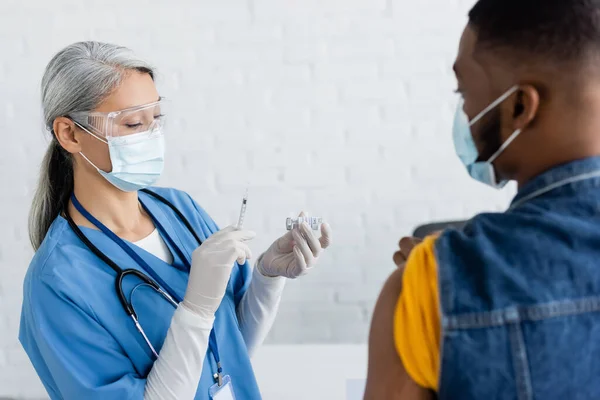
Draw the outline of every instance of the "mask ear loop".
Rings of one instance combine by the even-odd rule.
[[[488,160],[489,163],[493,163],[502,152],[514,141],[521,132],[521,129],[516,129],[511,135],[500,147]]]
[[[516,129],[510,136],[490,158],[488,161],[492,164],[502,152],[513,142],[522,131],[521,129]],[[519,115],[523,112],[524,108],[521,102],[521,97],[522,91],[519,95],[519,103],[516,105],[514,115],[515,113],[515,117]],[[519,86],[515,86],[507,93],[512,94]]]
[[[517,90],[518,90],[519,85],[515,85],[493,102],[470,121],[470,126],[472,126],[482,118],[490,111],[496,107],[505,100]]]
[[[108,142],[91,132],[80,124],[74,121],[74,122],[78,127],[86,132],[95,138],[103,143],[108,144]],[[105,171],[102,171],[88,158],[81,152],[77,153],[82,156],[86,161],[96,169],[99,173]]]
[[[100,173],[102,171],[92,162],[81,152],[77,153],[80,155],[92,166]],[[104,172],[103,170],[102,172]]]
[[[84,127],[82,125],[75,121],[73,121],[78,127],[86,132],[91,135],[91,136],[104,143],[104,144],[108,144],[108,141],[107,141],[93,133],[91,131]]]
[[[511,95],[518,90],[519,85],[514,85],[502,95],[482,111],[474,118],[471,120],[470,125],[471,126],[477,122],[490,111],[496,107],[504,101]],[[493,163],[499,156],[516,138],[521,132],[521,130],[517,128],[510,136],[498,149],[486,162]]]
[[[490,158],[489,161],[491,164],[501,153],[503,151],[511,144],[522,131],[521,129],[517,129],[500,147]],[[519,103],[515,107],[514,117],[517,117],[522,114],[524,110],[524,106],[521,102],[521,97],[522,91],[519,95]]]

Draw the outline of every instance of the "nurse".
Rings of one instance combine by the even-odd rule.
[[[294,279],[309,272],[331,240],[330,228],[324,223],[318,239],[306,224],[283,235],[250,267],[251,254],[247,244],[255,234],[232,226],[220,230],[206,212],[187,194],[178,190],[151,187],[163,171],[164,149],[164,105],[154,84],[154,70],[124,47],[95,42],[82,42],[66,47],[49,62],[42,81],[42,101],[47,129],[53,134],[44,162],[30,217],[30,236],[36,252],[25,278],[20,340],[52,399],[237,399],[260,399],[260,394],[249,358],[266,336],[275,318],[286,278]]]

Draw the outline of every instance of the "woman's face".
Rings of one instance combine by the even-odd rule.
[[[136,72],[131,72],[123,80],[117,89],[100,104],[94,111],[106,113],[117,111],[155,102],[159,100],[159,95],[153,80],[149,74]],[[92,163],[105,172],[110,172],[112,168],[107,144],[99,140],[76,125],[75,126],[75,135],[78,142],[80,143],[81,151]],[[77,168],[83,168],[89,173],[97,174],[95,168],[87,162],[78,154],[74,154],[77,159]]]

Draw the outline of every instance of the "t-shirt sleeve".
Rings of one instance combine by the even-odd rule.
[[[398,353],[406,370],[415,383],[424,388],[437,391],[440,362],[441,319],[437,278],[437,265],[434,251],[435,237],[428,237],[419,245],[413,249],[407,261],[403,274],[402,291],[397,304],[394,319],[394,341]]]

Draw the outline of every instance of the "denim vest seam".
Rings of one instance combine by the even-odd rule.
[[[600,296],[596,296],[573,300],[556,301],[529,306],[520,307],[516,307],[477,313],[472,313],[453,315],[444,315],[442,318],[442,325],[445,330],[459,330],[499,326],[524,321],[537,321],[546,319],[600,311]]]
[[[520,323],[513,323],[508,326],[510,340],[512,351],[512,357],[516,383],[516,387],[518,395],[518,400],[532,400],[532,388],[531,379],[529,371],[529,366],[524,339],[522,328]]]
[[[438,391],[437,395],[440,396],[443,394],[443,368],[445,355],[444,348],[444,344],[446,340],[446,333],[442,326],[440,336],[440,347],[439,358],[440,356],[438,371],[437,379],[438,385]],[[438,398],[443,398],[442,396]]]
[[[555,301],[524,308],[522,314],[524,320],[533,321],[537,321],[550,318],[596,312],[600,311],[600,296],[595,296],[591,297],[587,297],[575,300],[569,300]]]
[[[453,284],[454,280],[452,274],[452,268],[442,268],[443,263],[440,257],[440,253],[438,246],[442,241],[440,236],[434,244],[434,253],[437,269],[437,283],[439,298],[440,315],[444,315],[444,308],[453,310],[454,306],[450,304],[454,298]]]
[[[506,325],[512,323],[516,323],[520,321],[520,317],[518,309],[514,307],[504,309],[484,312],[453,315],[444,315],[442,318],[442,325],[446,331],[457,330],[462,330],[476,328],[483,328]]]
[[[437,374],[438,390],[441,389],[442,378],[442,374],[444,355],[445,331],[443,323],[440,329],[440,342],[439,357],[440,357]],[[443,322],[444,319],[444,313],[442,305],[442,291],[441,287],[442,279],[439,272],[439,262],[438,264],[437,283],[438,299],[440,299],[437,304],[439,313]],[[437,260],[437,253],[436,258]]]

